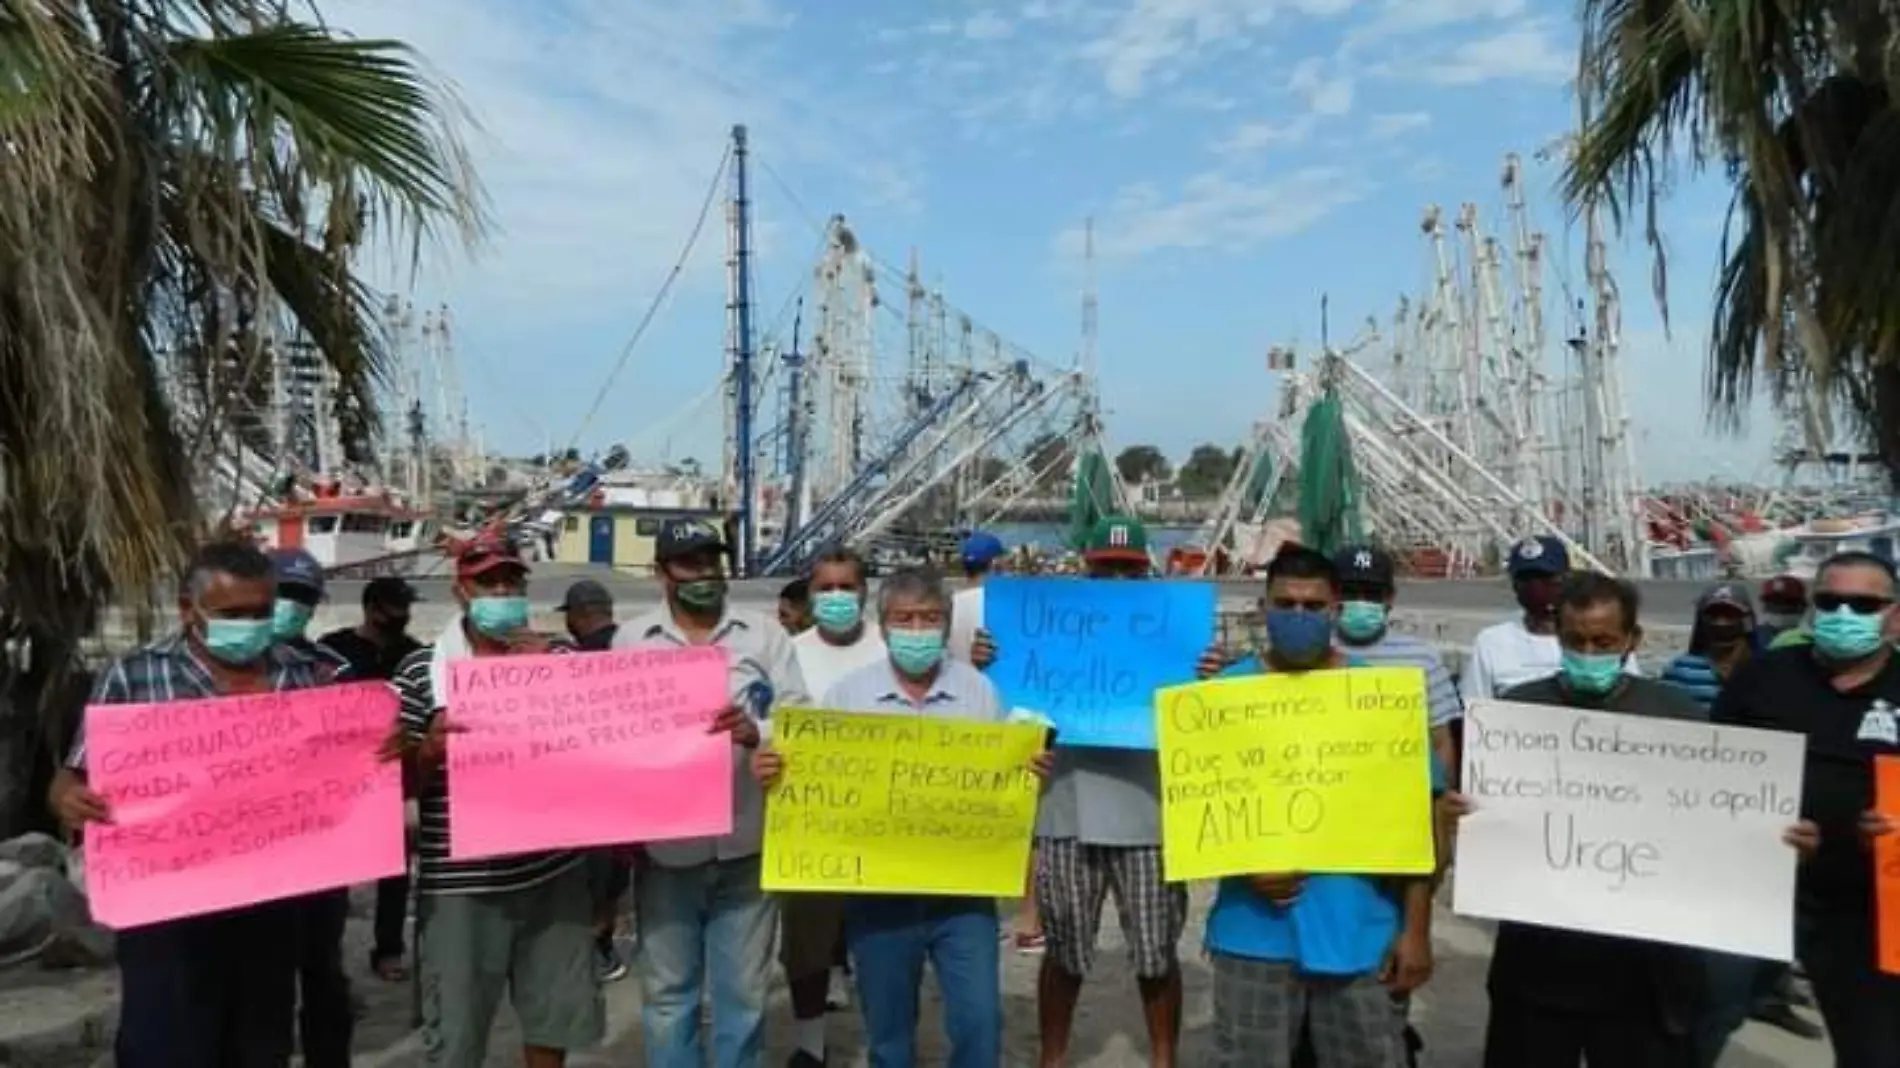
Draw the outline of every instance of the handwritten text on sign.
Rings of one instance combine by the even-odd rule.
[[[1417,669],[1378,668],[1261,675],[1167,688],[1155,696],[1163,794],[1164,870],[1169,881],[1269,872],[1424,874],[1434,870],[1430,767],[1423,673]]]
[[[1192,678],[1195,661],[1213,643],[1216,601],[1215,587],[1205,582],[999,578],[984,585],[984,624],[1003,654],[989,672],[1008,706],[1028,709],[1049,717],[1058,728],[1057,745],[1154,749],[1153,691]]]
[[[1804,739],[1797,735],[1541,705],[1478,701],[1466,710],[1463,790],[1475,806],[1459,827],[1455,908],[1462,914],[1694,946],[1777,960],[1791,959],[1796,856],[1780,837],[1799,817]]]
[[[727,700],[725,651],[710,646],[555,655],[473,658],[454,661],[448,716],[462,731],[449,735],[450,856],[465,859],[569,847],[700,837],[730,833],[733,819],[733,755],[730,735],[707,732]]]
[[[1002,897],[1021,894],[1040,785],[1026,765],[1042,747],[1044,729],[1037,725],[986,723],[877,714],[785,709],[777,713],[774,745],[784,757],[785,771],[767,799],[763,888],[769,891],[846,891],[856,893],[911,893]]]
[[[396,700],[384,683],[365,683],[283,693],[152,704],[98,705],[86,709],[88,780],[111,806],[113,823],[90,825],[85,832],[86,880],[92,910],[102,923],[120,929],[380,879],[404,870],[400,768],[377,760],[376,752],[395,724]]]

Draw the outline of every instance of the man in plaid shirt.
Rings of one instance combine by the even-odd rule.
[[[116,937],[121,981],[121,1011],[114,1056],[120,1068],[280,1068],[291,1061],[296,994],[295,971],[299,898],[123,929]],[[271,622],[276,583],[272,562],[261,550],[244,543],[216,543],[203,547],[192,559],[179,594],[180,630],[111,663],[97,678],[90,704],[156,703],[305,689],[326,684],[333,668],[273,640]],[[48,794],[51,807],[67,827],[79,832],[86,824],[111,822],[107,802],[87,786],[84,723]]]

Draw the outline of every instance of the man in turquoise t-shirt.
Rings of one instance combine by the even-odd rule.
[[[1206,944],[1213,963],[1217,1064],[1222,1068],[1289,1068],[1303,1028],[1309,1033],[1317,1068],[1406,1068],[1403,1021],[1391,998],[1420,986],[1432,973],[1430,922],[1432,882],[1429,878],[1275,873],[1224,879],[1207,923]],[[1224,675],[1362,667],[1331,644],[1339,598],[1338,575],[1330,559],[1312,550],[1292,545],[1280,551],[1268,567],[1266,625],[1269,646],[1261,661],[1241,661],[1219,672]],[[1444,791],[1443,767],[1430,757],[1433,795]]]

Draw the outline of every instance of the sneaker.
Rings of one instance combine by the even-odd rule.
[[[615,982],[627,976],[630,970],[612,944],[609,942],[604,944],[597,943],[595,949],[597,975],[601,983]]]
[[[1798,1037],[1816,1041],[1824,1036],[1824,1029],[1799,1015],[1788,1005],[1778,1003],[1762,1007],[1751,1013],[1753,1019],[1768,1024]]]
[[[803,1048],[794,1051],[785,1068],[826,1068],[828,1058],[817,1058]]]

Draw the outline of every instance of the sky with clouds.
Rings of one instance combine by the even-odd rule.
[[[693,228],[734,122],[747,124],[754,152],[760,304],[776,309],[812,272],[822,217],[842,212],[879,259],[900,265],[915,248],[927,280],[980,323],[1057,364],[1078,348],[1081,225],[1094,218],[1100,296],[1100,364],[1112,446],[1153,442],[1178,459],[1201,440],[1234,443],[1273,409],[1266,347],[1318,340],[1321,294],[1328,295],[1335,338],[1426,286],[1431,263],[1418,226],[1424,205],[1472,202],[1497,233],[1504,215],[1498,174],[1507,151],[1531,159],[1573,127],[1574,5],[1556,0],[1029,0],[1022,2],[823,0],[326,0],[324,17],[354,35],[407,40],[457,90],[479,127],[470,139],[493,206],[496,232],[473,259],[433,254],[405,289],[452,310],[462,381],[489,446],[523,455],[579,438],[583,450],[627,440],[645,457],[718,456],[718,408],[683,422],[677,415],[715,386],[725,339],[724,226],[717,208],[669,298],[589,423],[584,421]],[[1699,416],[1703,349],[1725,194],[1714,182],[1689,182],[1666,205],[1673,334],[1666,340],[1649,291],[1649,253],[1637,240],[1617,244],[1611,259],[1624,293],[1625,375],[1643,474],[1658,479],[1759,475],[1771,424],[1757,417],[1742,442],[1714,437]],[[1530,162],[1527,178],[1558,284],[1582,288],[1582,239],[1552,195],[1555,170]]]

